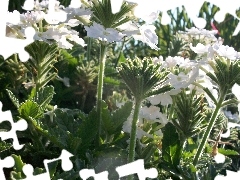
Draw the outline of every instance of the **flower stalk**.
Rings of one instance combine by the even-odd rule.
[[[199,145],[197,149],[197,152],[195,156],[193,161],[193,165],[195,166],[197,165],[200,158],[202,154],[204,148],[209,136],[212,129],[214,125],[220,110],[222,106],[222,104],[225,98],[225,95],[221,97],[220,98],[213,113],[209,122],[209,124],[207,128]]]
[[[97,93],[97,105],[98,122],[99,129],[97,135],[97,139],[99,145],[100,142],[101,127],[102,117],[102,102],[103,86],[104,70],[105,70],[106,54],[107,46],[105,44],[101,43],[100,47],[99,64],[98,76]]]

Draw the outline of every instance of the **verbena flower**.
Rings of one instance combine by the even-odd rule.
[[[142,25],[139,29],[140,31],[140,35],[133,35],[133,37],[135,40],[139,40],[149,45],[152,49],[158,50],[161,49],[157,47],[158,41],[158,37],[155,32],[156,27],[152,25],[147,25],[146,24]]]
[[[89,37],[96,38],[102,41],[113,42],[115,41],[116,42],[122,41],[122,39],[124,36],[123,34],[115,29],[111,28],[107,28],[105,29],[102,25],[95,22],[93,22],[93,25],[89,27],[87,26],[85,26],[85,30],[87,31],[87,36]]]
[[[140,110],[139,118],[142,119],[144,119],[150,122],[158,122],[162,124],[163,125],[167,124],[168,122],[166,115],[164,115],[164,114],[160,112],[160,108],[156,106],[150,105],[152,106],[146,107],[148,106],[143,106]]]
[[[181,92],[181,90],[179,89],[173,89],[169,91],[162,94],[154,95],[147,98],[147,99],[152,105],[156,105],[160,104],[164,106],[166,106],[173,103],[172,101],[172,97],[170,96],[175,95]]]
[[[226,45],[225,47],[225,45],[221,45],[217,50],[218,55],[225,57],[231,60],[235,60],[237,56],[237,51],[235,51],[233,47],[230,47]]]

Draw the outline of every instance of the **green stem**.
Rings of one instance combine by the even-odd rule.
[[[89,37],[88,38],[87,52],[87,61],[89,62],[90,61],[91,47],[92,46],[91,42],[91,38]]]
[[[135,157],[135,153],[136,143],[137,123],[139,115],[140,108],[141,104],[141,100],[137,100],[136,98],[134,111],[132,124],[130,138],[129,150],[128,159],[128,163],[129,163],[133,162]],[[128,175],[128,180],[133,180],[133,175],[129,176]]]
[[[197,152],[195,156],[193,161],[193,165],[196,166],[198,163],[199,159],[201,156],[204,148],[209,136],[212,129],[214,125],[216,120],[221,107],[224,100],[225,99],[225,95],[221,96],[212,115],[210,119],[209,124],[206,130],[198,147]]]
[[[102,102],[103,86],[103,82],[105,66],[106,56],[106,52],[107,48],[105,44],[101,44],[100,48],[99,65],[98,77],[97,94],[97,105],[98,123],[99,129],[97,135],[97,141],[99,145],[101,131],[102,113]]]

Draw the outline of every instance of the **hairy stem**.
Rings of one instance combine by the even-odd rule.
[[[107,48],[105,44],[101,44],[100,49],[99,64],[98,77],[97,94],[97,105],[98,123],[99,127],[97,135],[97,139],[98,145],[100,142],[101,127],[102,117],[102,102],[103,86],[103,82],[105,66],[106,56],[106,50]]]
[[[224,96],[221,96],[212,115],[210,119],[209,124],[206,130],[200,143],[198,147],[197,152],[195,156],[193,161],[193,165],[195,166],[197,165],[199,160],[201,156],[206,143],[209,137],[211,131],[214,125],[216,120],[221,107],[223,102],[225,98],[225,94]]]
[[[137,100],[136,98],[134,112],[133,117],[131,130],[130,139],[129,150],[128,159],[128,163],[130,163],[134,161],[135,155],[136,142],[137,124],[138,119],[139,115],[140,108],[141,104],[141,100]],[[133,175],[129,176],[128,175],[128,180],[133,180]]]

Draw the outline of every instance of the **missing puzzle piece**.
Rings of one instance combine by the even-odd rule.
[[[43,161],[46,172],[38,175],[33,175],[34,170],[32,165],[30,164],[25,164],[22,169],[24,174],[26,175],[26,178],[22,180],[48,180],[52,179],[50,177],[48,166],[49,163],[54,162],[60,160],[61,160],[61,166],[64,171],[68,171],[72,169],[73,167],[73,165],[70,159],[73,155],[67,151],[63,149],[60,156],[57,158],[49,160],[46,160],[46,159]]]
[[[13,157],[9,156],[7,157],[6,158],[2,160],[0,158],[0,180],[5,180],[5,176],[3,170],[3,168],[9,168],[13,167],[15,163]]]
[[[10,110],[3,112],[2,109],[2,104],[0,101],[0,123],[7,121],[11,123],[11,130],[6,132],[0,132],[0,137],[2,140],[13,139],[13,147],[15,150],[19,150],[25,145],[20,145],[16,132],[17,131],[23,131],[27,129],[28,125],[26,121],[22,119],[16,122],[13,121],[12,114]]]

